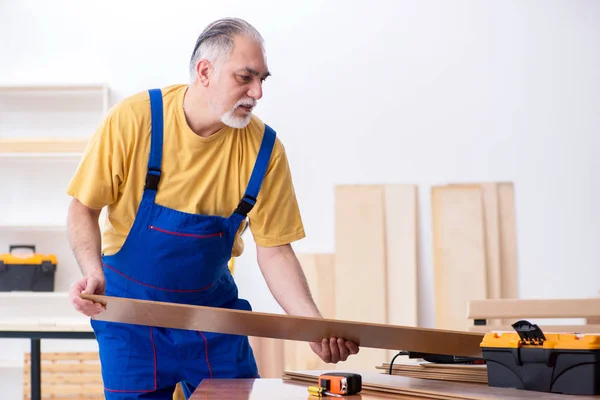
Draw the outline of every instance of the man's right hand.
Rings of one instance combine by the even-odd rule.
[[[82,278],[72,284],[70,290],[69,297],[76,310],[90,317],[99,313],[105,309],[104,305],[80,297],[81,293],[103,295],[105,291],[106,283],[103,275],[91,275]]]

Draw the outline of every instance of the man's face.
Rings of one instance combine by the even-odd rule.
[[[229,58],[222,63],[218,68],[217,74],[211,78],[209,89],[211,93],[211,103],[213,110],[223,123],[234,128],[243,128],[249,123],[253,108],[262,96],[262,84],[269,74],[263,49],[260,44],[242,36],[238,36],[234,41],[234,47]]]

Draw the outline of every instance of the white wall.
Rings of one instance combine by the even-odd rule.
[[[340,183],[418,183],[421,187],[421,325],[433,324],[429,185],[451,181],[511,180],[516,183],[520,293],[523,298],[596,296],[599,289],[600,189],[592,174],[598,171],[597,150],[600,145],[600,3],[591,1],[415,1],[219,1],[207,2],[174,0],[166,2],[107,0],[103,2],[4,0],[0,5],[0,83],[109,82],[117,99],[148,88],[186,81],[188,59],[198,32],[210,21],[229,14],[249,19],[265,36],[272,75],[256,113],[277,130],[287,149],[308,236],[294,247],[301,252],[334,252],[333,185]],[[249,234],[246,253],[235,266],[242,295],[250,299],[257,310],[280,312],[260,276]],[[3,174],[2,190],[17,190],[25,184]],[[47,207],[52,219],[62,221],[67,209]],[[16,210],[26,218],[28,211],[24,206]]]

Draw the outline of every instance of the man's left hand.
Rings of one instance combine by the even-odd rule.
[[[318,355],[325,363],[336,363],[342,361],[346,361],[349,356],[359,353],[359,346],[350,341],[347,341],[341,338],[335,338],[333,337],[329,339],[325,338],[320,342],[310,342],[309,344],[314,353]]]

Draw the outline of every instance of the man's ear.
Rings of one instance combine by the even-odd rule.
[[[214,69],[210,62],[204,59],[200,59],[196,64],[197,81],[201,84],[206,87],[209,85],[210,79],[213,75]]]

